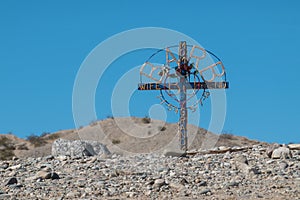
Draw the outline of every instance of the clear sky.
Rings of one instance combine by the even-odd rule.
[[[300,142],[300,111],[299,107],[300,97],[300,85],[298,80],[300,75],[300,58],[299,54],[300,38],[300,1],[296,0],[285,1],[281,0],[221,1],[164,1],[160,0],[144,1],[41,1],[14,1],[2,0],[0,4],[0,116],[0,133],[12,132],[21,137],[35,133],[52,132],[75,127],[72,114],[72,91],[76,74],[87,55],[101,42],[113,35],[133,28],[150,27],[162,27],[179,31],[197,40],[201,45],[217,54],[226,66],[230,88],[227,92],[227,112],[225,125],[223,131],[264,141],[281,143]],[[145,53],[124,55],[114,63],[116,71],[110,70],[99,84],[98,89],[107,88],[96,94],[96,107],[98,120],[111,115],[109,98],[103,98],[99,93],[103,92],[108,94],[115,80],[111,77],[120,76],[120,72],[132,69],[132,60],[138,63],[152,54],[150,50]],[[145,116],[149,108],[141,103],[131,108],[132,115]],[[157,103],[156,92],[145,93],[145,104]],[[203,127],[206,128],[206,122],[209,116],[203,115]],[[178,116],[172,116],[169,122],[175,122]],[[122,70],[116,69],[117,65],[122,64]]]

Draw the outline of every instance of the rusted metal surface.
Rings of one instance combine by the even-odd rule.
[[[165,104],[169,110],[173,110],[177,113],[179,112],[178,130],[180,137],[180,146],[183,151],[187,152],[188,144],[187,126],[188,120],[188,109],[195,111],[198,105],[202,105],[204,100],[208,98],[210,94],[207,90],[221,89],[225,89],[229,88],[229,82],[226,81],[226,76],[225,68],[221,60],[212,53],[199,46],[195,46],[187,45],[185,41],[181,41],[178,46],[178,52],[177,54],[171,51],[171,46],[160,50],[150,56],[148,60],[141,66],[140,71],[141,82],[138,86],[138,90],[160,90],[160,94],[159,98],[162,104]],[[165,51],[165,61],[164,65],[151,63],[150,60],[153,56],[162,51]],[[193,105],[187,106],[187,103],[192,97],[196,95],[199,90],[203,90],[202,95]],[[212,59],[212,63],[206,65],[206,67],[203,67],[204,60],[209,54],[215,58],[215,60]],[[178,102],[179,106],[173,105],[165,98],[164,93],[170,98]],[[155,82],[142,83],[142,77],[145,77]],[[191,47],[188,51],[188,46]]]
[[[187,86],[187,89],[228,89],[229,87],[229,82],[189,82]],[[159,83],[152,82],[154,83],[149,83],[139,84],[138,86],[138,90],[178,90],[180,89],[177,85],[176,87],[176,83],[172,83],[168,85]]]

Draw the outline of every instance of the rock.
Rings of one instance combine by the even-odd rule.
[[[242,173],[247,174],[250,172],[251,172],[251,167],[244,163],[238,162],[236,162],[236,165],[237,167]]]
[[[178,183],[174,183],[172,181],[169,185],[170,187],[178,191],[182,190],[184,187],[184,185]]]
[[[18,183],[17,179],[14,177],[12,178],[10,178],[5,185],[8,186],[6,185],[10,185],[17,184]]]
[[[274,149],[274,152],[273,150],[272,154],[271,158],[276,159],[285,159],[292,158],[292,155],[290,149],[284,146],[282,147],[278,147],[280,148]]]
[[[59,179],[60,179],[59,175],[57,173],[53,172],[52,174],[51,172],[51,178],[52,180]]]
[[[0,200],[4,199],[3,200],[11,199],[11,195],[9,194],[0,194]]]
[[[50,179],[51,177],[51,173],[46,171],[40,171],[36,174],[35,179],[41,178],[42,179]]]
[[[232,149],[230,148],[232,147],[221,146],[217,148],[219,149],[217,150],[226,152]]]
[[[201,190],[199,194],[206,194],[210,192],[211,192],[211,190],[207,188],[202,190]]]
[[[289,149],[294,150],[300,150],[300,144],[289,144],[288,147]]]
[[[54,156],[53,155],[49,155],[45,157],[45,160],[53,160],[54,158]]]
[[[52,144],[52,155],[55,156],[69,156],[74,157],[93,156],[98,155],[100,156],[104,154],[109,155],[110,153],[106,146],[96,141],[81,140],[77,140],[73,141],[62,139],[61,138],[57,140]]]
[[[14,161],[18,160],[20,158],[13,156],[12,159]]]
[[[5,170],[6,169],[9,167],[9,163],[5,162],[1,164],[0,167],[0,168]]]
[[[174,151],[170,150],[165,150],[163,154],[167,157],[182,157],[186,156],[186,152],[179,150],[176,151],[172,150]]]
[[[207,182],[205,181],[201,181],[199,184],[199,186],[207,186]]]
[[[252,167],[251,169],[250,167],[250,172],[256,175],[261,174],[261,172],[258,167]]]
[[[227,184],[225,185],[228,187],[235,187],[239,186],[239,182],[233,181],[231,182],[230,182]]]
[[[286,170],[284,169],[288,168],[289,165],[285,162],[280,162],[279,164],[279,168],[282,170]]]
[[[241,154],[238,154],[234,159],[235,161],[246,164],[248,165],[248,161],[246,156]]]
[[[10,170],[16,170],[21,168],[21,164],[17,164],[19,165],[15,165],[8,168]]]
[[[151,190],[147,190],[146,192],[145,190],[145,195],[148,196],[150,196],[152,192]]]
[[[62,161],[66,161],[68,158],[69,157],[64,155],[60,155],[56,157],[56,159]]]
[[[80,196],[80,193],[76,191],[69,191],[71,192],[67,193],[66,197],[69,198],[73,199]]]
[[[53,179],[51,180],[56,179],[60,179],[59,175],[56,173],[55,172],[51,173],[52,172],[44,171],[43,170],[38,172],[37,173],[34,178],[35,179]]]
[[[180,182],[182,185],[188,184],[188,181],[184,178],[182,178]]]
[[[154,181],[154,185],[152,186],[156,187],[160,187],[164,185],[165,185],[165,180],[163,179],[157,179]]]
[[[267,151],[266,149],[266,153],[269,158],[273,157],[272,156],[273,151],[277,148],[281,146],[280,145],[276,143],[275,144],[268,146]]]

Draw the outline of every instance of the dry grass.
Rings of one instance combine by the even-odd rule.
[[[113,139],[112,142],[114,144],[119,144],[121,141],[118,139]]]
[[[35,147],[39,147],[44,145],[48,143],[46,141],[43,137],[39,136],[35,135],[36,134],[32,134],[28,136],[27,137],[26,139]]]
[[[13,152],[14,149],[15,151],[15,147],[12,145],[11,140],[6,137],[0,137],[0,147],[2,148],[0,152],[0,160],[8,160],[15,156]]]
[[[160,131],[165,131],[167,128],[165,126],[161,127],[163,126],[159,126],[158,129]]]
[[[147,116],[146,115],[143,119],[142,117],[142,121],[144,124],[148,124],[151,123],[151,119]]]

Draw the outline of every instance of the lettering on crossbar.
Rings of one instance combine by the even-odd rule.
[[[185,85],[187,85],[187,89],[227,89],[229,86],[229,82],[190,82]],[[175,85],[177,84],[171,83],[167,84],[153,83],[147,83],[143,84],[143,83],[138,85],[138,90],[179,90],[179,87]]]

